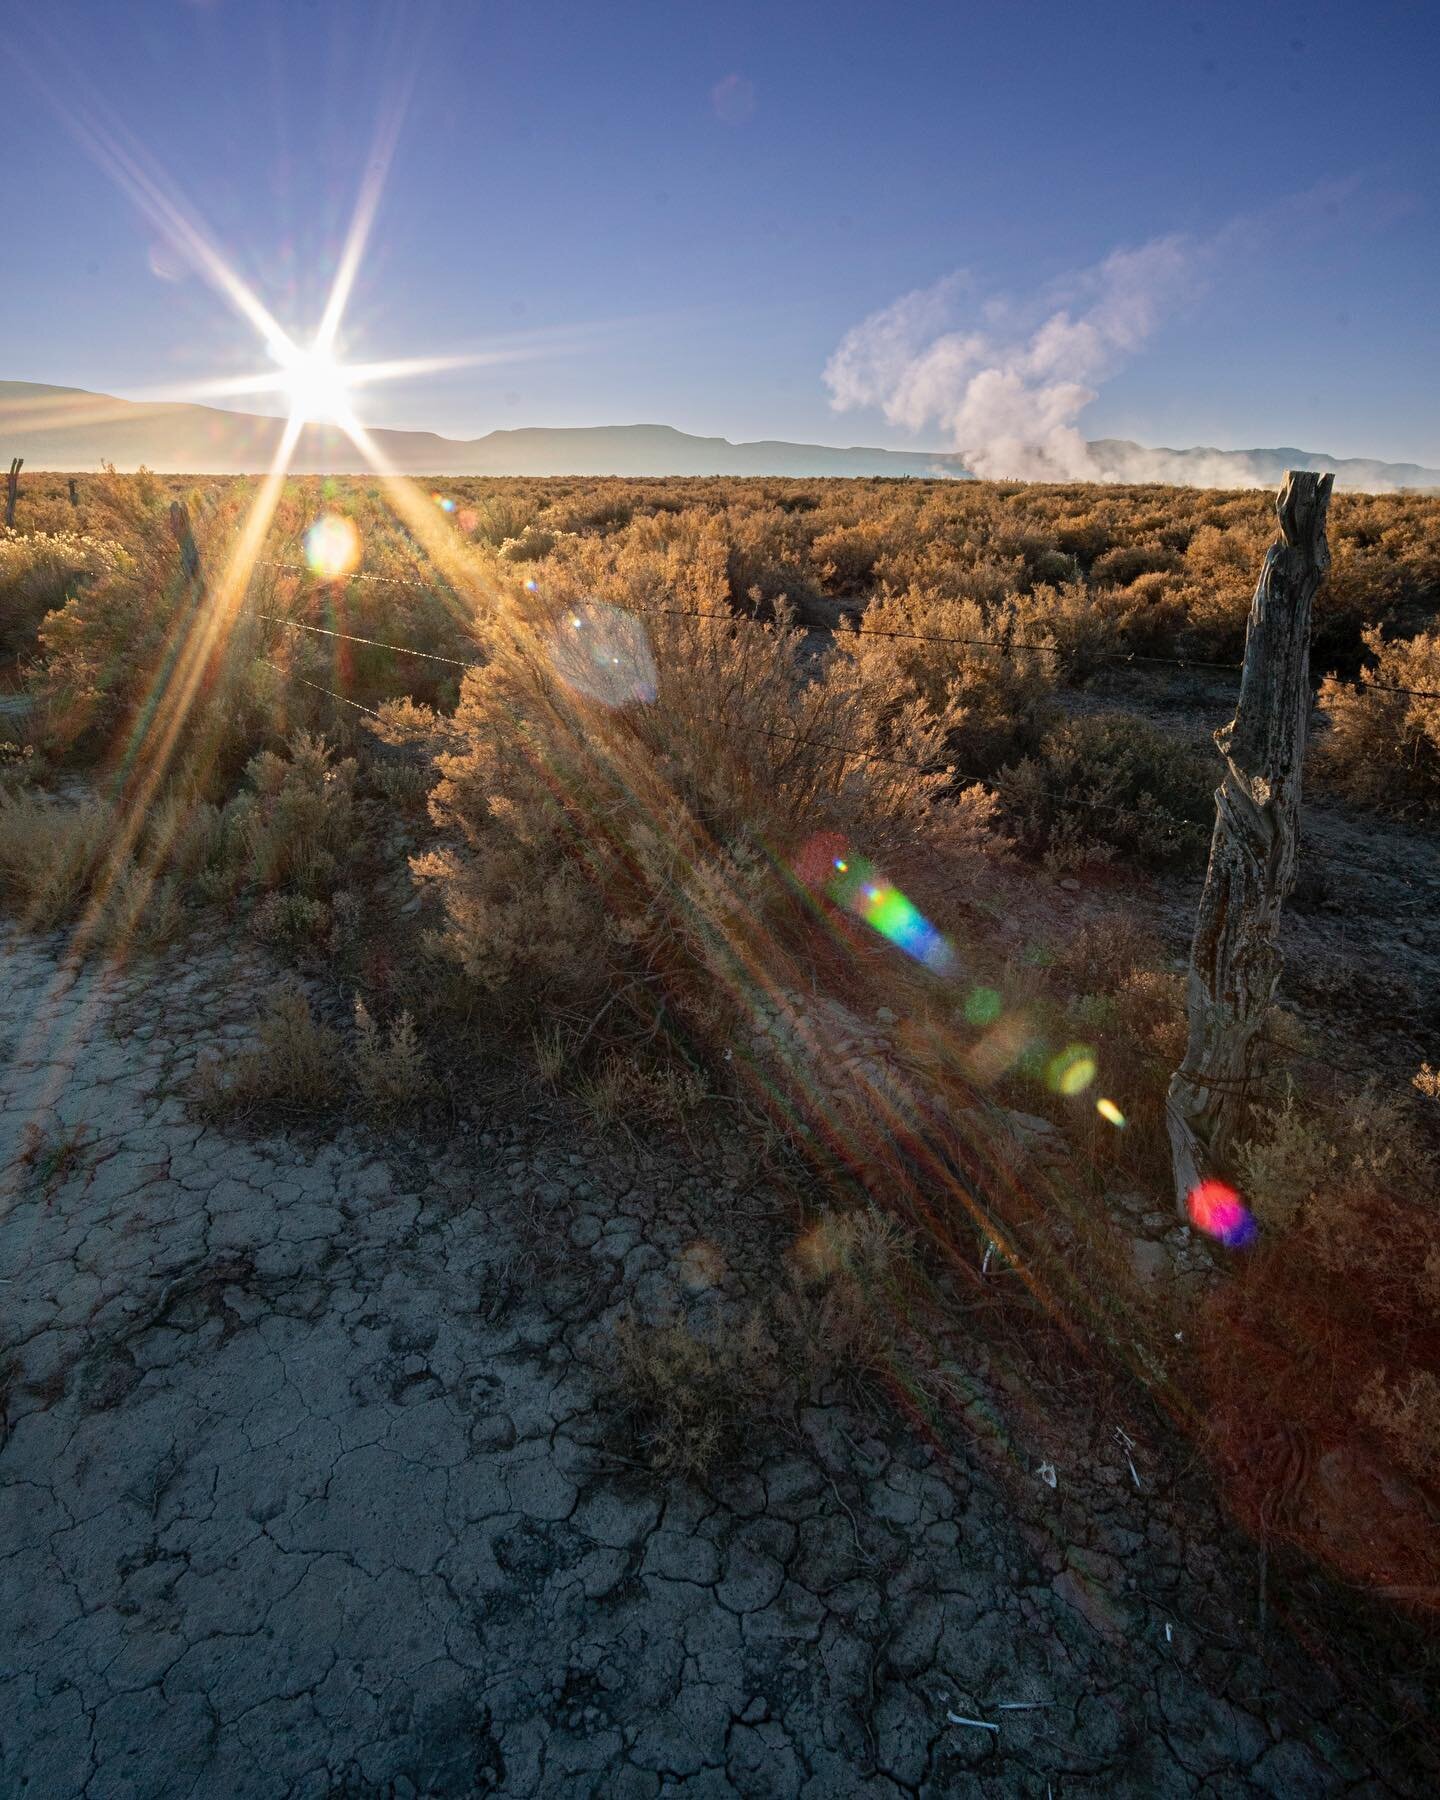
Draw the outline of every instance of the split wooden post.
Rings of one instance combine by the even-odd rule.
[[[6,514],[5,521],[7,528],[13,527],[18,494],[20,472],[23,467],[23,458],[14,457],[11,463],[7,483]]]
[[[1268,549],[1249,615],[1244,663],[1235,718],[1214,735],[1227,768],[1216,794],[1216,821],[1188,971],[1188,1049],[1168,1088],[1167,1116],[1178,1205],[1183,1216],[1195,1186],[1222,1167],[1244,1107],[1256,1043],[1279,978],[1281,959],[1277,944],[1281,907],[1293,888],[1296,867],[1302,767],[1310,706],[1309,655],[1312,603],[1330,562],[1324,525],[1334,476],[1289,471],[1276,500],[1281,537]]]
[[[170,504],[169,513],[170,527],[179,547],[182,568],[188,581],[198,589],[204,587],[198,548],[195,541],[187,510],[183,502],[174,499]]]

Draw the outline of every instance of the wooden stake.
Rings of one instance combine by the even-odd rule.
[[[188,580],[198,587],[203,586],[199,552],[193,534],[187,510],[183,502],[174,499],[170,504],[169,515],[171,529],[179,547],[182,567]]]
[[[13,527],[18,496],[19,478],[20,472],[23,467],[23,458],[14,457],[11,463],[7,483],[6,517],[5,521],[7,528]]]
[[[1295,883],[1302,766],[1312,699],[1308,671],[1312,602],[1330,562],[1324,526],[1334,476],[1290,471],[1276,499],[1281,536],[1267,552],[1249,617],[1240,694],[1234,719],[1214,735],[1227,769],[1216,795],[1216,822],[1188,971],[1188,1050],[1170,1085],[1166,1106],[1177,1199],[1183,1216],[1194,1188],[1209,1175],[1222,1170],[1246,1101],[1254,1050],[1282,968],[1277,942],[1281,908]]]

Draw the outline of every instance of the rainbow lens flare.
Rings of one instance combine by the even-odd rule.
[[[948,973],[956,960],[952,946],[894,885],[877,874],[872,864],[863,859],[837,855],[831,859],[831,877],[827,889],[830,899],[860,917],[895,946],[936,973]]]
[[[1231,1248],[1240,1248],[1252,1243],[1258,1234],[1256,1222],[1235,1190],[1219,1180],[1206,1179],[1190,1191],[1187,1202],[1190,1219],[1197,1227]]]
[[[1118,1129],[1124,1129],[1127,1122],[1125,1116],[1119,1107],[1110,1099],[1103,1097],[1096,1100],[1096,1110],[1101,1117]]]
[[[1093,1052],[1086,1046],[1074,1044],[1065,1048],[1050,1060],[1046,1072],[1046,1081],[1051,1090],[1066,1097],[1077,1096],[1094,1081],[1097,1071],[1096,1059]]]
[[[341,514],[326,513],[314,522],[305,534],[304,547],[305,561],[311,572],[325,579],[341,579],[358,567],[362,553],[360,534],[353,520]]]
[[[444,496],[437,492],[433,492],[430,497],[435,505],[448,514],[454,513],[456,509],[456,501]]]

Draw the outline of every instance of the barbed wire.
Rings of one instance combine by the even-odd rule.
[[[256,611],[254,617],[271,621],[293,630],[303,630],[350,642],[354,642],[395,652],[446,664],[464,669],[475,665],[471,662],[449,657],[350,633],[346,633],[300,621]]]
[[[296,681],[335,700],[352,707],[377,719],[381,718],[380,713],[375,709],[312,681],[292,671],[288,671],[264,658],[259,658],[261,662],[284,679]]]
[[[1018,653],[1084,658],[1086,652],[1057,645],[1032,644],[1012,639],[988,640],[948,634],[924,634],[868,628],[863,623],[857,628],[833,633],[840,642],[867,638],[994,650],[1006,655]],[[1124,650],[1097,660],[1096,671],[1140,663],[1184,669],[1203,669],[1234,674],[1243,673],[1244,663],[1222,663],[1198,658],[1167,657]],[[677,608],[646,607],[629,602],[622,610],[634,614],[690,619],[770,630],[773,622],[734,612],[719,613]],[[264,614],[257,614],[298,629],[306,629],[460,667],[471,666],[463,661],[374,640]],[[1352,694],[1361,698],[1372,692],[1383,692],[1423,699],[1440,699],[1440,690],[1421,690],[1361,678],[1354,683],[1340,682]],[[375,575],[353,575],[345,579],[360,579],[406,587],[416,585],[408,579]],[[312,574],[304,565],[268,563],[261,565]]]

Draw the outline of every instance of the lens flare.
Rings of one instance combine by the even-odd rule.
[[[833,876],[827,888],[831,900],[857,915],[900,950],[939,974],[948,972],[954,965],[954,950],[948,941],[891,882],[878,875],[866,859],[832,858]]]
[[[1067,1097],[1077,1096],[1094,1081],[1097,1071],[1096,1058],[1087,1046],[1073,1044],[1065,1048],[1050,1060],[1046,1072],[1046,1081],[1051,1090]]]
[[[1231,1248],[1240,1248],[1252,1243],[1258,1234],[1256,1222],[1235,1190],[1219,1180],[1206,1179],[1190,1191],[1187,1203],[1190,1218],[1197,1227]]]
[[[1003,1009],[1002,997],[997,990],[983,985],[972,990],[964,1002],[964,1015],[968,1023],[977,1027],[988,1027],[998,1019]]]
[[[1120,1109],[1112,1100],[1103,1097],[1096,1100],[1096,1110],[1101,1117],[1118,1129],[1124,1129],[1127,1122],[1123,1113]]]
[[[453,514],[456,509],[456,501],[444,496],[437,492],[432,492],[430,497],[434,504],[447,514]]]
[[[997,1081],[1020,1062],[1033,1041],[1027,1022],[1022,1014],[1012,1013],[1000,1018],[971,1049],[966,1060],[969,1069],[974,1078],[983,1084]]]
[[[304,552],[307,565],[313,573],[326,579],[340,579],[357,568],[361,559],[362,549],[360,534],[353,520],[346,516],[328,512],[315,521],[305,535]]]
[[[550,642],[550,663],[557,677],[576,692],[609,706],[653,702],[657,694],[658,676],[643,623],[621,609],[598,601],[566,614],[556,626]]]

